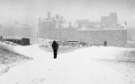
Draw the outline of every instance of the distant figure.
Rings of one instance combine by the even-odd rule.
[[[104,46],[107,46],[107,41],[104,41]]]
[[[55,60],[57,58],[57,54],[59,46],[59,45],[55,40],[52,42],[52,46],[54,57]]]

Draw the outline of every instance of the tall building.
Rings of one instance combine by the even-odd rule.
[[[109,16],[102,16],[101,19],[101,23],[102,27],[116,27],[118,24],[118,20],[117,13],[110,13]]]

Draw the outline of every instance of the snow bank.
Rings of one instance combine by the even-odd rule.
[[[13,48],[14,48],[14,45],[9,45],[5,43],[0,43],[0,76],[4,74],[5,73],[7,73],[10,69],[10,68],[19,64],[22,62],[27,61],[25,60],[29,60],[32,58],[27,57],[22,54],[20,54],[16,52],[15,52]]]

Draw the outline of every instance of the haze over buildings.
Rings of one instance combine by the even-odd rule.
[[[0,25],[1,23],[0,29],[2,33],[1,34],[3,35],[12,36],[23,36],[36,37],[36,34],[38,31],[40,20],[42,21],[47,16],[48,10],[51,14],[51,16],[55,17],[54,22],[55,23],[57,19],[57,23],[56,28],[68,28],[71,30],[69,31],[76,30],[83,30],[102,29],[107,29],[105,28],[112,29],[125,28],[124,25],[126,25],[128,29],[129,28],[131,27],[135,28],[135,23],[134,25],[135,19],[135,1],[133,0],[11,0],[0,0]],[[52,28],[55,24],[51,24]],[[49,28],[51,27],[46,27]],[[10,30],[12,31],[7,31]]]
[[[37,33],[38,31],[38,38],[50,39],[54,40],[53,39],[61,41],[77,41],[89,43],[91,45],[103,45],[106,40],[108,44],[108,45],[119,46],[124,46],[126,44],[127,40],[127,29],[125,27],[118,23],[118,20],[117,13],[111,13],[107,16],[103,16],[101,17],[101,21],[97,22],[91,22],[87,19],[85,20],[81,20],[81,18],[78,22],[78,20],[75,21],[76,25],[69,23],[60,15],[54,15],[52,16],[50,12],[49,12],[46,18],[40,19],[39,17],[39,27]],[[64,25],[67,24],[67,26]]]
[[[125,20],[127,21],[128,25],[128,26],[135,27],[134,23],[135,21],[135,1],[133,0],[11,0],[0,0],[0,23],[5,23],[3,22],[10,23],[16,21],[20,22],[21,23],[33,24],[37,24],[37,21],[38,17],[45,17],[48,10],[54,13],[57,13],[62,15],[67,19],[71,21],[73,21],[77,19],[86,19],[88,18],[93,21],[99,21],[100,17],[103,16],[107,15],[110,12],[117,12],[121,24],[125,22]]]
[[[75,20],[74,23],[73,23],[69,21],[61,15],[59,14],[54,14],[50,12],[49,12],[45,15],[47,15],[45,18],[39,17],[37,26],[34,28],[31,26],[26,24],[22,24],[22,25],[15,23],[17,24],[5,26],[1,26],[1,35],[8,38],[24,37],[28,37],[35,40],[39,38],[50,39],[54,39],[64,41],[80,41],[87,42],[92,44],[101,45],[106,41],[111,45],[117,45],[122,46],[120,45],[125,45],[127,40],[127,31],[125,27],[119,23],[119,20],[117,14],[118,13],[112,12],[105,16],[101,16],[100,21],[91,21],[88,19],[83,19]],[[9,31],[10,30],[12,31]]]

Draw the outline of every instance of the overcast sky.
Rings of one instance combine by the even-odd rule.
[[[135,23],[135,0],[0,0],[0,22],[5,21],[13,22],[14,20],[24,22],[28,22],[30,23],[37,19],[39,17],[44,17],[46,16],[46,12],[49,11],[51,12],[60,14],[67,18],[69,20],[81,19],[85,18],[84,19],[88,18],[90,20],[96,21],[100,20],[100,17],[109,14],[109,12],[117,12],[118,14],[119,19],[120,23],[125,22],[123,21],[127,20],[129,26],[135,26],[134,21]]]

